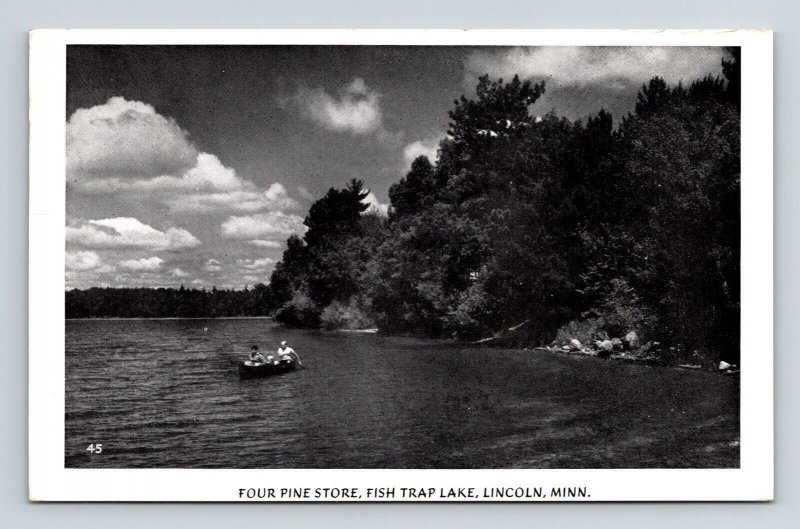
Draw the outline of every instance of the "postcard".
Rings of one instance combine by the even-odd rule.
[[[772,278],[772,33],[759,30],[45,30],[30,34],[29,496],[32,501],[424,502],[646,501],[770,501],[773,493]]]

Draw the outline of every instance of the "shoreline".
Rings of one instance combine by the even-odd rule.
[[[738,377],[740,373],[738,369],[734,371],[730,370],[721,370],[717,368],[703,366],[702,364],[692,364],[684,363],[680,364],[672,363],[660,359],[656,356],[641,356],[628,353],[630,352],[614,353],[605,357],[595,354],[587,353],[581,350],[573,351],[566,351],[559,348],[539,347],[526,347],[521,349],[527,351],[544,352],[568,356],[577,356],[592,357],[601,359],[654,367],[662,367],[692,371],[716,373],[723,376],[732,377]]]
[[[656,367],[666,367],[691,371],[713,372],[725,376],[739,376],[739,371],[729,371],[712,368],[697,364],[674,364],[652,355],[642,356],[625,352],[616,352],[606,357],[586,352],[582,350],[573,350],[567,351],[561,348],[544,346],[524,347],[500,347],[502,349],[508,349],[523,352],[545,352],[568,356],[582,356],[595,357],[603,359]],[[275,321],[273,316],[237,316],[231,317],[213,316],[205,317],[104,317],[82,318],[65,318],[65,321],[115,321],[132,320],[136,321],[159,320],[171,321],[176,320],[266,320]],[[381,331],[377,328],[368,328],[364,329],[333,329],[329,330],[317,329],[327,333],[341,333],[371,335],[378,335]],[[460,344],[466,346],[492,348],[488,340],[458,342],[457,340],[442,338],[423,338],[427,340]],[[422,338],[417,336],[399,334],[390,336]]]

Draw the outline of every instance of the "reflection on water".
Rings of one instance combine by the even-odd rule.
[[[710,373],[631,365],[610,361],[538,352],[463,347],[456,344],[361,334],[287,330],[264,319],[222,319],[214,320],[71,320],[66,322],[66,466],[132,468],[542,468],[737,467],[739,459],[738,381]],[[239,381],[236,362],[246,356],[251,343],[273,350],[286,338],[309,368],[270,378]],[[93,455],[85,450],[91,444],[102,443],[102,453]]]

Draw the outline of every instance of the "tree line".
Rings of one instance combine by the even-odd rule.
[[[635,108],[617,124],[604,109],[584,121],[571,121],[552,112],[538,117],[531,111],[545,90],[544,82],[479,78],[475,97],[461,96],[453,105],[446,137],[440,144],[436,161],[419,156],[405,177],[391,186],[388,220],[366,211],[364,183],[355,179],[342,189],[332,189],[309,209],[304,237],[292,236],[269,282],[279,322],[298,327],[327,328],[377,326],[384,332],[475,340],[525,322],[523,343],[547,343],[567,331],[588,336],[619,336],[631,330],[664,342],[725,355],[738,354],[740,267],[740,73],[738,48],[722,63],[723,75],[672,86],[656,76],[638,92]]]
[[[66,292],[66,318],[135,317],[216,317],[261,316],[272,315],[276,307],[271,289],[263,284],[258,284],[251,288],[246,287],[242,290],[206,289],[166,288],[92,288],[83,290],[75,289]]]

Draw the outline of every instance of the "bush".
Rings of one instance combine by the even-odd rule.
[[[291,300],[276,312],[275,318],[277,322],[282,323],[290,327],[313,328],[318,328],[320,325],[320,312],[309,296],[302,291],[296,291]]]
[[[471,285],[459,295],[456,307],[445,316],[444,320],[448,328],[453,329],[459,339],[476,339],[485,336],[490,330],[485,322],[493,320],[489,308],[490,304],[483,283],[477,282]]]
[[[612,279],[609,284],[597,307],[586,312],[583,316],[597,319],[600,323],[600,327],[611,337],[623,337],[628,331],[636,330],[640,335],[646,335],[648,330],[653,327],[655,320],[653,314],[638,296],[633,288],[623,279]]]
[[[571,321],[565,325],[558,329],[554,342],[557,344],[569,343],[571,339],[575,338],[585,345],[590,344],[597,339],[608,339],[608,335],[602,329],[603,321],[595,318],[578,321]]]
[[[360,305],[355,298],[351,298],[349,302],[345,303],[338,301],[334,301],[323,310],[320,319],[321,326],[325,329],[329,330],[340,329],[355,330],[375,327],[375,322]]]

